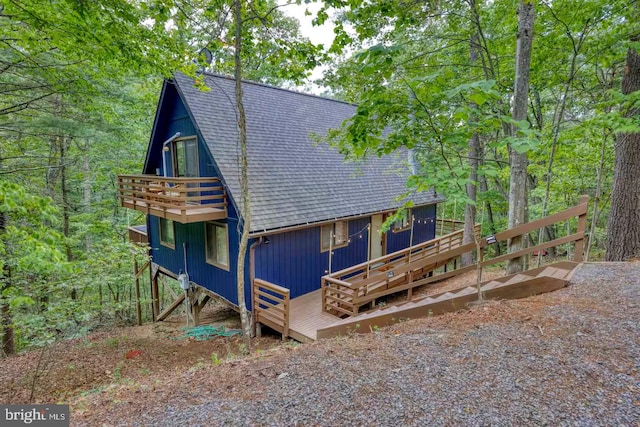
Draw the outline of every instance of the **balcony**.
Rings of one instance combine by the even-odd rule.
[[[185,224],[227,218],[227,200],[224,187],[218,178],[184,178],[160,177],[153,175],[118,175],[119,194],[121,206],[139,211],[146,214],[171,220]]]

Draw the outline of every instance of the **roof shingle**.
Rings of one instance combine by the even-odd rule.
[[[251,207],[251,231],[256,232],[394,209],[403,203],[394,199],[405,191],[408,172],[406,150],[399,150],[395,155],[368,158],[358,163],[345,162],[344,157],[334,148],[325,143],[318,143],[313,135],[325,136],[329,129],[337,128],[355,113],[355,105],[251,82],[243,82],[243,99],[247,120],[247,142]],[[239,150],[239,135],[236,116],[234,82],[231,78],[209,74],[205,75],[205,83],[211,90],[207,92],[195,88],[191,79],[181,74],[176,74],[174,80],[219,169],[236,205],[241,213]],[[442,200],[431,191],[414,195],[412,199],[417,206]]]

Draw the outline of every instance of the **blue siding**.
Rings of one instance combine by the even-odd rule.
[[[328,273],[328,252],[320,252],[320,226],[305,229],[269,236],[270,244],[257,247],[255,251],[255,269],[257,277],[291,289],[291,298],[319,289],[321,277]],[[369,223],[369,218],[349,221],[350,244],[346,247],[335,249],[332,261],[332,271],[337,271],[367,260],[368,237],[366,228]],[[413,243],[417,244],[435,238],[435,205],[414,208],[413,213],[416,219],[414,230]],[[409,247],[410,230],[396,233],[391,232],[387,233],[387,252],[389,253]]]
[[[157,217],[149,216],[149,235],[152,246],[152,258],[154,262],[177,274],[185,270],[184,261],[184,251],[183,244],[186,243],[187,259],[187,270],[192,281],[220,295],[232,303],[237,304],[236,280],[237,260],[239,241],[237,230],[237,219],[231,219],[219,222],[227,222],[229,235],[229,255],[230,265],[229,272],[206,262],[205,235],[205,223],[182,224],[175,222],[175,250],[159,244],[159,221]],[[249,277],[247,264],[247,274],[245,279],[248,283]]]
[[[148,219],[148,232],[152,258],[154,262],[177,274],[181,270],[185,270],[184,262],[183,243],[186,243],[187,259],[187,270],[192,281],[220,295],[234,304],[237,304],[236,278],[237,258],[239,239],[237,229],[237,214],[231,202],[228,207],[229,219],[217,222],[228,223],[230,267],[228,272],[206,262],[204,223],[182,224],[175,222],[175,233],[176,245],[175,250],[161,245],[159,238],[159,218],[151,216]],[[179,131],[182,136],[196,135],[198,140],[198,156],[200,177],[221,177],[202,138],[191,119],[185,106],[172,85],[167,85],[161,104],[150,154],[144,173],[155,174],[157,170],[163,176],[162,143]],[[169,176],[173,173],[169,167],[172,163],[171,151],[164,153]],[[249,272],[247,264],[245,281],[249,282]]]
[[[321,227],[312,227],[268,236],[270,243],[266,245],[260,245],[255,250],[255,272],[257,277],[291,289],[291,298],[316,290],[320,288],[322,276],[328,273],[329,251],[321,252],[320,231]],[[349,221],[349,227],[350,243],[345,247],[333,249],[332,272],[366,261],[368,240],[366,228],[369,222],[368,218]]]
[[[162,143],[178,132],[184,137],[196,135],[198,144],[199,173],[201,177],[222,177],[200,133],[194,124],[182,100],[178,95],[173,85],[167,85],[161,103],[153,141],[151,141],[150,155],[145,170],[145,174],[157,174],[164,175],[162,153]],[[169,151],[164,153],[167,170],[167,176],[172,176],[172,153]],[[237,212],[229,194],[227,194],[228,204],[228,215],[232,218],[238,218]]]
[[[435,228],[436,204],[413,208],[412,213],[415,219],[412,244],[416,244],[433,239],[435,236]],[[387,253],[392,253],[404,249],[410,245],[411,235],[410,229],[397,232],[389,231],[387,234],[387,241],[386,245]]]

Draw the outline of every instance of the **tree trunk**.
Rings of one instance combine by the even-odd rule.
[[[598,217],[599,213],[598,209],[601,196],[602,180],[606,156],[606,147],[609,134],[606,130],[603,136],[600,155],[600,161],[597,172],[597,176],[595,196],[593,200],[593,211],[588,241],[585,252],[584,261],[589,262],[590,251],[594,240]]]
[[[518,14],[518,26],[514,94],[512,117],[516,121],[526,120],[527,114],[530,67],[534,19],[534,0],[520,0]],[[527,200],[527,194],[526,187],[528,158],[526,153],[518,153],[513,147],[509,147],[510,165],[509,214],[508,224],[511,229],[526,222]],[[520,257],[507,262],[507,273],[512,274],[524,270],[524,259]],[[524,236],[519,236],[511,239],[508,246],[511,253],[524,248],[526,242]],[[517,138],[518,129],[514,127],[511,134]]]
[[[608,223],[606,261],[623,261],[631,258],[640,257],[640,173],[640,133],[618,133],[616,137],[613,186],[611,196],[611,207]],[[625,72],[622,82],[622,92],[626,95],[640,90],[640,51],[630,48],[627,53]],[[624,115],[630,118],[640,118],[640,108],[630,108]],[[640,37],[636,36],[634,41],[638,41]]]
[[[84,153],[82,170],[83,174],[83,205],[84,213],[88,214],[90,210],[92,193],[91,172],[90,165],[89,150],[87,146]],[[91,249],[92,245],[92,241],[91,234],[87,233],[85,237],[85,251],[88,253]]]
[[[466,194],[468,200],[465,207],[465,213],[463,237],[463,244],[471,243],[475,241],[476,204],[477,199],[478,169],[480,153],[480,140],[477,132],[474,131],[468,143],[468,163],[470,170],[469,177],[469,181],[466,185]],[[470,64],[473,65],[477,61],[478,38],[478,34],[473,34],[470,40]],[[462,253],[461,260],[462,268],[471,265],[474,261],[472,252]],[[477,105],[472,102],[472,109],[477,109]],[[475,121],[477,117],[473,116],[470,121]],[[473,1],[472,6],[475,10],[475,1]]]
[[[495,235],[497,232],[494,218],[492,205],[490,200],[487,200],[485,206],[487,214],[487,219],[489,223],[489,230],[492,235]],[[479,180],[479,189],[481,193],[486,193],[488,190],[488,184],[486,176],[481,176]],[[501,255],[500,244],[496,244],[491,246],[495,247],[494,248],[494,256],[498,256]]]
[[[63,137],[59,137],[59,165],[60,169],[61,191],[63,215],[63,233],[65,237],[65,243],[66,257],[68,262],[72,262],[73,256],[72,249],[69,243],[70,233],[70,209],[69,194],[67,178],[67,169],[66,165],[67,159],[67,142],[66,138],[62,136]],[[74,286],[71,291],[71,299],[73,300],[77,299],[77,291]]]
[[[241,175],[240,180],[242,196],[242,231],[238,254],[237,279],[238,305],[239,305],[243,335],[243,341],[246,351],[250,351],[252,327],[251,320],[246,307],[245,296],[244,269],[250,229],[250,204],[248,175],[246,116],[243,103],[241,54],[242,40],[242,9],[241,0],[234,0],[235,36],[234,69],[236,102],[238,111],[238,125],[240,137],[240,167]]]
[[[0,261],[2,264],[2,276],[0,280],[0,332],[2,335],[2,352],[5,356],[10,355],[15,353],[15,346],[13,322],[8,301],[2,299],[2,295],[6,289],[10,287],[11,273],[8,265],[0,257]],[[0,212],[0,239],[2,238],[6,230],[7,216],[5,212]]]

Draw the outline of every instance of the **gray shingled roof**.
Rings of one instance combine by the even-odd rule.
[[[343,121],[355,113],[355,105],[251,82],[243,82],[244,100],[247,121],[249,177],[252,215],[251,231],[256,232],[394,209],[402,204],[393,199],[405,192],[408,173],[406,150],[391,156],[369,158],[359,164],[347,163],[339,152],[325,143],[318,143],[311,135],[325,135],[328,129],[340,127]],[[241,210],[239,154],[239,141],[235,105],[234,79],[206,74],[205,81],[211,91],[205,92],[193,87],[193,81],[182,74],[176,74],[174,80],[214,159],[237,207]],[[430,191],[413,196],[414,204],[419,205],[443,200]]]

